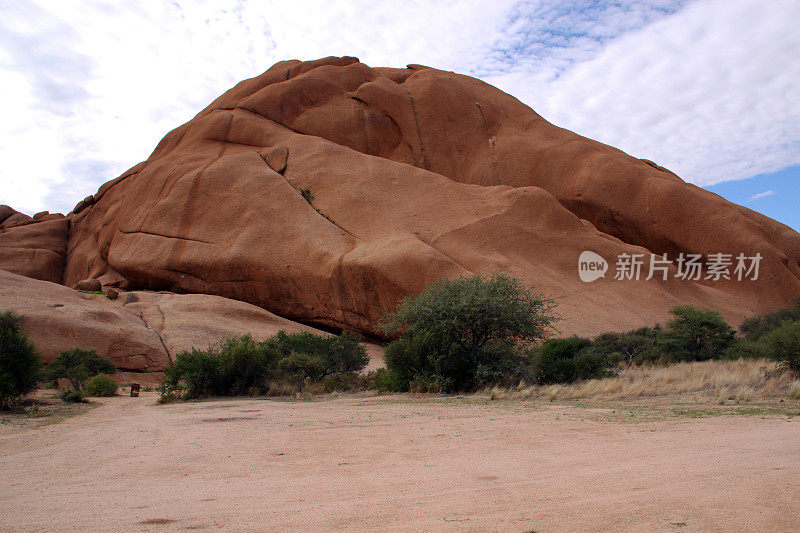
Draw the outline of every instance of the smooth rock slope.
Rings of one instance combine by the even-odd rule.
[[[669,307],[684,303],[717,309],[736,325],[745,316],[783,306],[800,293],[800,235],[789,228],[692,185],[662,167],[552,125],[513,97],[474,78],[415,65],[404,68],[371,68],[348,56],[307,62],[285,61],[227,91],[198,115],[163,138],[151,156],[79,203],[69,217],[70,224],[63,283],[69,286],[84,278],[98,278],[106,285],[222,296],[251,303],[294,321],[375,333],[374,322],[400,299],[443,277],[502,270],[558,298],[562,333],[594,334],[606,330],[624,330],[665,320]],[[762,254],[759,280],[686,281],[676,278],[674,264],[667,279],[614,281],[614,260],[621,254],[652,254]],[[583,250],[595,251],[611,262],[606,278],[587,284],[578,278],[577,259]]]

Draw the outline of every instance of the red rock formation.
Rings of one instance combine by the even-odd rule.
[[[512,97],[478,80],[413,64],[406,69],[370,68],[347,56],[309,62],[285,61],[228,91],[190,121],[166,135],[149,158],[78,204],[73,212],[64,282],[69,285],[85,278],[98,278],[106,284],[125,281],[133,287],[214,294],[250,302],[283,316],[301,321],[372,332],[375,320],[404,295],[415,293],[434,280],[475,272],[505,271],[559,298],[563,332],[590,334],[609,329],[626,329],[663,320],[669,307],[682,302],[719,309],[734,323],[749,314],[781,306],[800,293],[800,235],[785,226],[686,183],[664,168],[554,126]],[[616,281],[609,278],[585,285],[577,276],[577,258],[583,250],[593,250],[613,262],[619,253],[760,253],[763,258],[759,281],[691,282],[678,280]],[[310,202],[300,192],[309,189]]]
[[[23,318],[22,328],[40,351],[45,362],[51,362],[62,351],[73,348],[95,350],[100,356],[112,360],[119,369],[141,372],[161,371],[170,359],[158,336],[140,317],[101,295],[84,293],[53,283],[31,279],[0,270],[0,311],[12,310]]]
[[[283,330],[291,333],[305,331],[320,334],[324,332],[284,319],[250,304],[209,295],[181,295],[165,293],[129,292],[121,294],[118,300],[112,301],[101,295],[84,293],[59,285],[16,275],[0,269],[0,311],[12,310],[22,317],[24,331],[40,351],[45,362],[51,362],[61,351],[76,347],[95,350],[102,357],[111,359],[122,372],[158,372],[179,353],[192,348],[203,349],[226,338],[250,334],[258,341]],[[380,346],[366,344],[372,359],[371,368],[381,364],[382,358]],[[125,380],[139,381],[135,374],[125,374]]]
[[[39,213],[33,218],[18,212],[3,204],[0,208],[0,268],[12,272],[32,278],[61,283],[64,268],[69,221],[62,214]]]

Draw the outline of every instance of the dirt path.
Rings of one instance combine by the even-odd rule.
[[[5,429],[0,434],[0,530],[158,531],[195,529],[249,531],[348,529],[352,530],[563,531],[567,530],[666,531],[800,531],[800,418],[733,416],[634,423],[592,420],[594,412],[577,407],[544,407],[522,402],[345,397],[316,402],[234,400],[156,405],[154,392],[143,396],[106,399],[101,406],[79,416],[39,429]]]

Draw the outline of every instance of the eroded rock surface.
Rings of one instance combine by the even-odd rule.
[[[0,268],[25,276],[47,281],[61,283],[65,261],[69,222],[63,215],[46,212],[37,213],[33,218],[18,212],[8,206],[2,205],[0,209]]]
[[[180,352],[194,348],[202,350],[226,338],[249,334],[259,341],[282,330],[292,333],[306,331],[323,335],[327,333],[282,318],[251,304],[210,295],[158,293],[145,291],[123,292],[113,302],[102,295],[82,292],[56,284],[32,279],[0,270],[0,311],[13,311],[23,317],[23,329],[40,351],[45,362],[51,362],[61,351],[72,348],[91,349],[115,363],[126,381],[137,381],[136,373],[158,372]],[[367,349],[372,359],[371,368],[379,365],[382,360],[381,347],[367,342]]]
[[[147,159],[81,202],[73,212],[64,280],[67,286],[87,277],[132,288],[211,294],[246,301],[292,320],[374,333],[374,322],[401,297],[421,291],[431,281],[476,272],[504,271],[558,298],[562,333],[594,334],[606,330],[624,330],[665,320],[670,306],[685,303],[718,309],[734,324],[749,314],[778,308],[800,294],[800,235],[789,228],[687,183],[666,169],[552,125],[518,100],[476,79],[417,65],[400,68],[371,68],[350,57],[280,62],[258,77],[241,82],[184,125],[170,132]],[[674,278],[674,266],[668,280],[613,281],[613,260],[620,254],[719,254],[762,255],[758,281],[689,282]],[[577,275],[577,259],[583,250],[593,250],[612,262],[607,278],[584,284]]]

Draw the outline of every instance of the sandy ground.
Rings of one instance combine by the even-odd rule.
[[[650,417],[644,412],[594,409],[475,398],[360,397],[351,395],[315,401],[288,401],[239,399],[157,405],[155,392],[138,398],[122,397],[98,400],[102,405],[59,422],[38,427],[0,424],[0,531],[143,531],[188,530],[265,531],[287,530],[530,531],[800,531],[800,417],[735,415],[694,419],[683,416]]]

